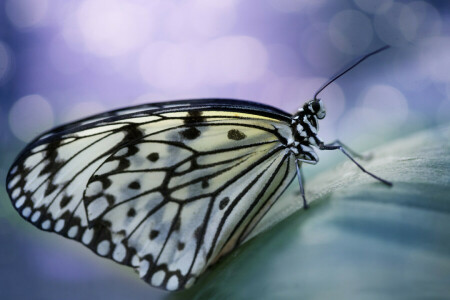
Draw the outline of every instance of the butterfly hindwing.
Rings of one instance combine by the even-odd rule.
[[[106,160],[93,175],[87,186],[84,201],[89,221],[93,224],[106,224],[120,244],[120,248],[138,255],[140,274],[153,285],[174,289],[183,286],[196,277],[214,260],[231,237],[241,233],[235,227],[247,224],[264,201],[253,202],[261,199],[272,183],[277,183],[270,190],[276,190],[289,181],[286,166],[289,156],[268,124],[258,124],[247,115],[247,119],[232,120],[229,112],[204,112],[192,111],[184,118],[185,113],[164,113],[164,128],[169,130],[162,132],[155,125],[141,127],[144,133],[141,138],[119,149]],[[278,174],[279,169],[283,169],[283,179],[272,180],[271,174]],[[116,258],[113,251],[113,258],[126,259],[126,254]],[[197,132],[187,136],[186,132]]]
[[[150,112],[147,107],[128,114],[102,115],[47,133],[26,148],[12,167],[8,176],[8,189],[13,203],[22,216],[42,229],[52,231],[81,242],[100,255],[135,268],[149,284],[172,290],[188,286],[211,264],[219,257],[244,241],[248,235],[294,177],[294,159],[280,140],[290,129],[281,113],[276,109],[272,114],[268,107],[255,106],[252,110],[251,103],[229,100],[220,107],[203,100],[197,103],[186,101],[178,104],[177,108],[163,108],[158,104]]]

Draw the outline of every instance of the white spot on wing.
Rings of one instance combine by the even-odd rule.
[[[179,288],[179,281],[177,276],[176,275],[172,275],[168,281],[167,284],[166,288],[171,291],[175,290]]]
[[[16,201],[15,206],[16,208],[20,208],[24,203],[26,199],[26,198],[27,197],[23,196],[21,197]]]
[[[139,267],[139,275],[142,279],[147,273],[150,265],[149,262],[146,260],[142,260]]]
[[[46,144],[42,144],[36,147],[31,151],[34,153],[39,152],[45,149],[48,145]],[[44,137],[39,140],[42,140],[44,138],[46,137]]]
[[[11,196],[13,199],[17,198],[20,194],[20,190],[21,191],[19,187],[18,187],[12,192]]]
[[[107,255],[109,253],[110,249],[110,242],[108,240],[104,240],[100,242],[97,247],[97,253],[103,256]]]
[[[28,217],[29,217],[32,211],[30,207],[25,207],[22,212],[22,215],[27,218]]]
[[[51,224],[50,220],[45,220],[41,225],[42,228],[46,230],[47,230],[49,229]]]
[[[163,281],[165,276],[165,272],[161,270],[160,270],[153,274],[153,275],[151,279],[151,284],[154,286],[159,286],[161,285]]]
[[[134,255],[132,258],[131,265],[135,267],[138,267],[140,264],[140,259],[138,255]]]
[[[13,175],[17,172],[18,168],[19,167],[15,166],[11,169],[10,174]]]
[[[74,238],[77,235],[78,231],[78,226],[74,225],[76,226],[73,226],[69,229],[68,234],[68,235],[70,238]]]
[[[48,134],[46,134],[40,137],[38,141],[41,141],[53,135],[50,133]],[[37,148],[41,150],[41,148],[39,147],[35,147]],[[43,146],[45,146],[44,144]]]
[[[94,234],[94,230],[90,229],[86,229],[84,233],[82,238],[82,242],[87,245],[88,244],[91,242]]]
[[[61,219],[59,219],[56,223],[54,229],[56,232],[60,232],[64,227],[65,223],[65,220]]]
[[[118,157],[126,155],[128,152],[128,147],[124,147],[118,151],[113,155],[117,157]]]
[[[18,181],[19,181],[21,176],[20,175],[16,175],[8,184],[8,189],[10,189],[15,186]]]
[[[39,211],[35,211],[32,216],[31,219],[31,220],[34,224],[39,218],[41,214],[41,212]]]
[[[126,250],[125,246],[121,243],[118,243],[115,248],[112,256],[115,261],[121,262],[125,259],[126,255]]]

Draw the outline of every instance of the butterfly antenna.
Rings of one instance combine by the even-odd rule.
[[[314,100],[318,100],[317,97],[319,94],[321,92],[329,85],[336,80],[345,74],[349,71],[368,58],[389,48],[391,47],[387,45],[374,51],[366,55],[359,59],[349,67],[343,71],[334,76],[327,82],[316,92],[314,96]]]

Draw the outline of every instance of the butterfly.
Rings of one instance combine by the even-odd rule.
[[[133,268],[138,272],[141,278],[153,286],[169,290],[177,290],[190,287],[203,272],[220,258],[248,240],[253,232],[264,222],[264,217],[293,181],[298,178],[303,204],[307,209],[300,164],[317,164],[318,157],[314,149],[329,150],[340,150],[365,172],[386,184],[390,183],[367,171],[353,159],[354,153],[339,142],[325,144],[318,136],[318,121],[326,116],[325,106],[316,94],[315,98],[307,102],[293,115],[270,106],[247,101],[227,99],[197,99],[147,104],[107,112],[54,128],[38,137],[26,146],[10,168],[7,178],[7,189],[13,205],[22,217],[40,229],[53,232],[82,243],[97,254]]]

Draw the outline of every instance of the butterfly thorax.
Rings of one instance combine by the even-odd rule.
[[[294,153],[298,160],[310,164],[316,164],[319,159],[312,146],[319,146],[322,142],[317,135],[319,127],[318,120],[325,117],[325,109],[320,99],[318,100],[312,100],[308,102],[302,107],[298,111],[292,118],[291,125],[293,137],[293,141],[289,146],[290,150]]]

